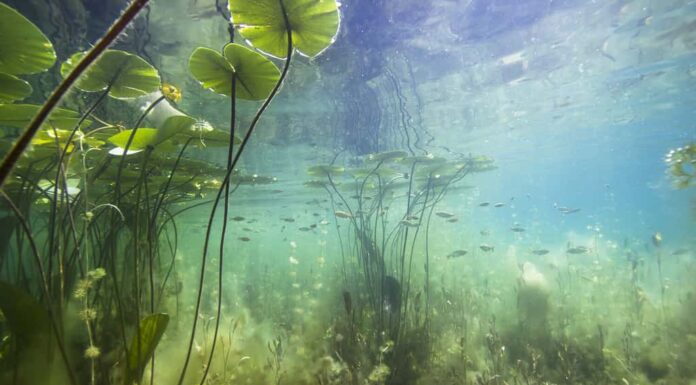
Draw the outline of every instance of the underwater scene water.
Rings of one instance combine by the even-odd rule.
[[[696,384],[696,2],[683,0],[271,0],[1,0],[0,5],[0,321],[0,384],[120,384],[387,385]]]

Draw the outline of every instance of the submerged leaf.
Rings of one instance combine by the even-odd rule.
[[[166,314],[159,313],[150,315],[144,318],[140,323],[138,333],[133,337],[128,351],[127,364],[124,380],[124,385],[130,385],[134,383],[139,383],[145,369],[166,329],[170,317]]]
[[[56,55],[51,43],[43,33],[31,22],[15,10],[0,2],[0,72],[12,75],[37,73],[42,72],[52,67],[56,59]]]
[[[282,7],[284,7],[292,35],[293,47],[306,56],[313,57],[319,54],[325,49],[332,44],[338,31],[339,18],[336,0],[281,0],[264,0],[229,0],[229,8],[233,22],[237,26],[241,35],[257,48],[271,55],[278,57],[286,57],[288,44],[287,37],[287,29]]]
[[[225,46],[222,54],[214,50],[203,47],[197,48],[192,54],[189,61],[189,68],[192,74],[203,86],[219,94],[231,96],[232,80],[235,79],[236,98],[247,100],[261,100],[267,97],[279,79],[280,73],[277,67],[268,59],[259,53],[239,44],[232,43]]]
[[[125,99],[139,97],[158,90],[160,86],[160,78],[156,69],[142,58],[128,52],[117,50],[107,50],[86,70],[76,83],[78,89],[88,92],[104,91],[111,83],[110,97]],[[66,77],[85,55],[85,51],[74,54],[61,65],[61,74]]]

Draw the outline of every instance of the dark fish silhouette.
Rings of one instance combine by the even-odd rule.
[[[383,281],[382,290],[383,306],[386,311],[391,313],[398,314],[400,310],[401,302],[401,287],[399,281],[395,278],[390,275],[385,276]]]

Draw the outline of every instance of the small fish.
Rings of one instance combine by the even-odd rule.
[[[274,194],[278,194],[283,192],[284,191],[279,189],[278,189],[271,190],[271,193]]]
[[[243,236],[241,237],[238,238],[238,239],[244,242],[249,242],[251,239],[249,237]]]
[[[317,224],[312,224],[308,227],[311,229],[313,229],[317,227]]]
[[[536,255],[542,256],[548,254],[549,252],[549,250],[545,249],[534,249],[536,250],[532,250],[532,253]]]
[[[238,221],[236,222],[244,221],[245,219],[245,218],[240,216],[236,216],[230,219],[233,221]]]
[[[246,227],[245,226],[242,230],[249,232],[252,232],[253,230],[253,229]]]
[[[676,256],[683,255],[689,252],[689,250],[687,249],[678,249],[671,253],[671,255]]]
[[[488,202],[483,202],[478,205],[481,207],[486,207],[490,205],[490,203]]]
[[[453,223],[454,223],[458,221],[458,218],[450,218],[446,220],[448,221],[446,222]]]
[[[567,249],[567,253],[572,254],[586,254],[589,250],[587,247],[583,246],[575,246],[577,247],[572,247]]]
[[[295,219],[290,217],[285,217],[287,218],[281,218],[281,220],[282,220],[289,223],[295,222]]]
[[[494,251],[494,246],[493,246],[486,244],[482,244],[479,246],[482,251],[486,252],[490,252]]]
[[[499,202],[500,203],[495,203],[493,206],[493,207],[498,208],[504,207],[505,205],[505,203]]]
[[[454,216],[454,214],[449,212],[441,211],[439,211],[435,213],[438,217],[445,218],[450,218]]]
[[[305,232],[307,232],[311,230],[309,227],[300,227],[299,230]]]
[[[406,220],[413,221],[418,221],[419,219],[419,217],[415,215],[411,215],[407,217]]]
[[[339,218],[347,219],[348,218],[352,218],[353,216],[348,212],[340,210],[336,210],[335,212],[335,216]]]
[[[514,232],[519,233],[525,232],[525,229],[519,226],[515,226],[510,229],[510,230]]]
[[[419,225],[420,224],[414,221],[404,220],[403,220],[399,222],[401,224],[408,227],[418,227]]]
[[[490,231],[486,230],[481,230],[480,233],[480,235],[485,236],[486,236],[490,235]]]
[[[579,212],[582,209],[576,208],[561,207],[563,206],[557,208],[561,213],[565,215]]]
[[[318,217],[322,215],[318,213],[317,213],[315,213],[311,214],[315,217]]]
[[[663,238],[660,232],[656,232],[652,237],[652,241],[654,246],[656,247],[660,247]]]
[[[469,252],[468,251],[460,249],[458,250],[456,250],[446,256],[447,259],[455,258],[464,256],[465,255]]]

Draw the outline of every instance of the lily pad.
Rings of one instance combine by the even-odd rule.
[[[39,110],[40,106],[36,105],[22,104],[0,104],[0,127],[25,128],[30,122]],[[71,110],[56,108],[52,112],[41,128],[49,129],[52,128],[67,130],[71,130],[76,126],[80,119],[80,114]],[[89,120],[85,119],[80,128],[88,127],[92,122]]]
[[[158,90],[161,83],[158,71],[151,65],[139,56],[121,50],[107,50],[86,70],[76,83],[78,89],[88,92],[93,92],[105,90],[111,84],[109,95],[114,98],[124,99],[140,97]],[[61,65],[61,75],[66,77],[85,55],[85,51],[74,54]]]
[[[282,5],[285,9],[292,38],[293,47],[302,54],[311,57],[316,56],[332,44],[338,31],[339,21],[338,7],[336,0],[283,0]],[[242,36],[258,49],[276,57],[286,57],[288,44],[287,37],[287,29],[280,0],[229,0],[229,9],[234,23]]]
[[[151,358],[159,342],[167,327],[170,317],[166,314],[153,314],[146,317],[140,322],[138,333],[132,339],[128,353],[125,377],[124,378],[124,384],[129,385],[135,383],[140,383],[144,370]]]
[[[0,103],[10,102],[23,99],[30,95],[32,91],[31,85],[27,82],[12,75],[0,73]]]
[[[31,22],[15,10],[0,2],[0,72],[13,75],[24,74],[30,74],[42,72],[52,67],[56,59],[56,55],[51,43],[43,33]]]
[[[156,143],[158,136],[158,130],[153,128],[139,128],[135,133],[131,142],[130,146],[128,146],[128,155],[139,152]],[[122,155],[128,143],[130,137],[133,130],[129,129],[112,136],[107,140],[116,146],[121,151],[109,151],[113,155]]]
[[[193,76],[201,83],[204,88],[208,88],[219,94],[231,96],[232,78],[236,78],[236,97],[245,100],[261,100],[267,98],[279,79],[280,71],[268,58],[244,46],[234,43],[225,46],[222,54],[210,48],[200,47],[193,52],[189,60],[189,68]]]

